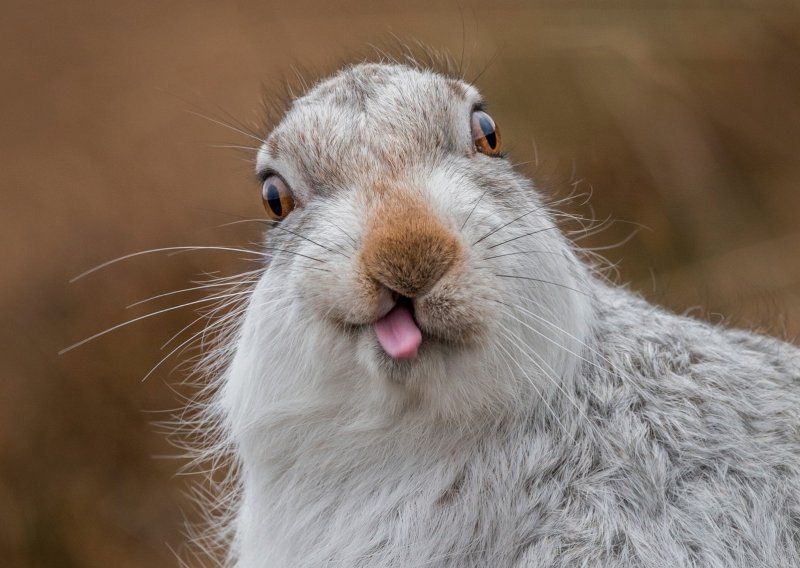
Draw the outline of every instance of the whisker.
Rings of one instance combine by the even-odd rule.
[[[279,225],[278,222],[270,219],[243,219],[218,225],[218,227],[225,227],[245,223],[250,223],[255,222],[270,225],[275,229],[281,230],[292,234],[310,242],[313,244],[331,252],[350,258],[350,257],[340,250],[332,249],[296,232]],[[354,238],[337,224],[329,220],[324,220],[329,224],[341,232],[352,242],[354,246],[358,246]]]
[[[470,211],[467,217],[462,224],[460,229],[462,232],[464,228],[474,212],[480,202],[487,193],[490,188],[487,188],[480,196]]]
[[[246,146],[242,145],[228,144],[210,144],[209,147],[216,149],[232,149],[243,150],[257,152],[261,149],[258,147]]]
[[[163,350],[186,331],[196,324],[203,320],[209,317],[205,314],[201,314],[200,316],[193,320],[188,324],[183,327],[176,333],[172,336],[164,343],[160,346],[160,350],[164,351]]]
[[[485,239],[517,221],[531,214],[546,208],[548,209],[564,203],[574,199],[578,196],[574,195],[569,195],[567,197],[557,200],[552,203],[547,203],[536,207],[522,214],[508,222],[498,227],[493,228],[487,233],[482,236],[472,244],[473,247]],[[481,199],[486,194],[486,190],[481,196]],[[477,202],[473,209],[473,212],[476,206],[477,208]],[[471,210],[470,215],[473,214]]]
[[[521,339],[507,329],[502,334],[518,348],[520,352],[530,360],[553,384],[567,399],[576,409],[586,421],[589,428],[594,428],[594,424],[585,413],[575,400],[558,381],[555,377],[548,373],[542,365],[546,365],[555,376],[556,372],[537,352],[533,351],[530,352],[541,362],[538,362],[532,358],[530,353],[528,353],[520,343]]]
[[[309,242],[330,252],[334,253],[339,254],[349,259],[350,257],[341,251],[339,250],[332,249],[317,242],[307,237],[296,232],[286,228],[280,225],[276,225],[274,228],[291,234],[301,238]]]
[[[333,226],[343,233],[353,244],[354,246],[358,245],[357,241],[347,232],[337,224],[327,219],[324,221]]]
[[[531,386],[537,393],[543,403],[549,411],[553,418],[559,425],[567,436],[574,442],[577,441],[567,429],[558,417],[554,410],[543,395],[532,379],[521,365],[505,347],[499,343],[496,343],[496,347],[502,350],[508,357],[519,369],[528,381]],[[508,360],[504,361],[509,368],[509,373],[513,374],[513,372],[508,364]]]
[[[251,223],[255,222],[265,224],[277,223],[271,219],[261,219],[255,218],[253,219],[243,219],[222,224],[218,225],[217,224],[217,228],[221,228],[244,223]]]
[[[128,320],[103,331],[95,334],[70,346],[59,351],[57,355],[62,355],[78,347],[123,327],[127,326],[136,322],[168,312],[194,305],[200,304],[226,297],[233,297],[251,293],[246,291],[219,297],[202,299],[167,308]]]
[[[209,121],[213,123],[236,132],[257,141],[262,145],[265,141],[260,137],[259,137],[240,128],[233,126],[222,121],[195,111],[190,110],[186,110],[185,112],[204,119]]]
[[[506,227],[519,220],[531,214],[544,208],[545,204],[534,208],[491,230],[485,234],[472,244],[473,247],[485,239],[501,230]]]
[[[141,380],[141,382],[145,382],[159,367],[173,355],[196,340],[197,338],[204,337],[208,331],[225,324],[229,322],[229,318],[221,317],[219,320],[206,326],[200,331],[194,334],[174,348],[153,367],[150,370]],[[199,321],[199,320],[194,320],[193,324]],[[208,316],[201,316],[204,318]],[[186,329],[185,327],[181,332]]]
[[[273,247],[263,247],[263,250],[267,250],[273,252],[280,252],[297,255],[298,256],[321,263],[325,263],[326,261],[300,253],[299,252],[286,249],[282,249]]]
[[[232,312],[221,317],[216,321],[206,326],[173,349],[165,356],[140,380],[144,382],[166,361],[173,355],[184,348],[188,348],[192,343],[198,339],[203,339],[201,346],[205,341],[205,337],[208,332],[216,328],[229,324],[232,319],[236,319],[242,316],[247,310],[246,306],[241,308],[233,310]],[[270,313],[275,314],[286,310],[288,306]],[[269,304],[284,300],[284,298],[280,298],[268,303]],[[200,320],[196,320],[192,323],[195,323]]]
[[[588,248],[587,246],[581,249],[586,250],[594,252],[614,249],[623,246],[641,232],[641,228],[635,229],[628,235],[619,241],[610,245],[601,246]]]
[[[258,243],[254,242],[250,242],[250,245],[258,247],[263,251],[286,252],[291,254],[295,254],[301,256],[305,256],[300,253],[291,250],[278,248],[277,247],[263,246]],[[190,250],[179,250],[171,252],[166,256],[172,257],[184,254],[188,252],[193,252]],[[265,257],[271,256],[263,252],[259,253],[257,251],[253,251],[254,254],[260,254]],[[306,258],[320,262],[325,262],[321,260],[311,257],[306,256]]]
[[[176,247],[163,247],[132,253],[107,261],[81,273],[69,280],[70,284],[84,277],[97,271],[117,263],[139,256],[161,252],[178,251],[200,251],[207,250],[236,252],[266,257],[266,254],[256,251],[246,249],[220,246],[180,246]]]
[[[540,229],[520,235],[513,237],[499,243],[487,247],[487,249],[493,249],[497,247],[517,240],[526,237],[530,236],[550,230],[559,228],[555,225],[541,229]]]
[[[588,297],[593,298],[591,294],[567,285],[542,279],[517,275],[499,274],[495,274],[496,277],[505,278],[509,278],[520,279],[542,283],[560,287],[566,289],[570,290]]]
[[[184,326],[176,333],[161,345],[160,349],[162,350],[166,349],[168,345],[174,341],[179,337],[187,330],[196,324],[203,320],[215,318],[214,313],[225,306],[222,306],[216,310],[213,310],[209,313],[201,313],[200,316],[190,322]],[[227,313],[226,315],[221,317],[227,317]]]
[[[323,268],[312,266],[304,266],[303,268],[311,270],[314,270],[329,273],[331,272],[331,270]]]
[[[257,279],[254,280],[242,281],[231,284],[232,283],[213,283],[176,290],[156,295],[150,297],[133,303],[126,306],[125,310],[154,300],[173,295],[212,288],[227,287],[232,287],[237,284],[243,284],[254,283],[258,281]],[[243,273],[236,276],[242,276],[259,273],[263,270],[260,269],[259,269]]]
[[[598,366],[578,353],[573,351],[561,344],[551,337],[538,330],[522,320],[514,316],[510,310],[516,309],[516,307],[499,300],[492,300],[510,309],[503,312],[515,321],[526,327],[526,328],[535,333],[550,343],[572,355],[576,356],[588,364],[595,365],[597,368],[602,369],[602,367]],[[561,331],[568,335],[567,333],[559,329]]]
[[[521,306],[515,306],[495,299],[494,301],[501,304],[513,310],[520,310],[533,317],[545,324],[576,341],[582,346],[608,364],[615,371],[619,372],[610,361],[601,353],[574,335],[539,315]],[[551,338],[522,320],[516,320],[520,323],[535,333],[567,352],[580,358],[589,365],[593,366],[599,370],[605,371],[608,370],[595,362],[583,357],[579,354],[556,342]],[[513,294],[521,299],[528,299],[517,294]]]
[[[482,258],[483,261],[508,256],[522,254],[548,254],[559,255],[564,254],[556,251],[538,250],[526,250],[524,251],[517,251],[506,253],[494,255]]]
[[[565,233],[574,241],[578,241],[598,234],[612,226],[615,222],[612,216],[608,215],[606,218],[592,226],[587,227],[585,226],[580,229],[568,231]]]

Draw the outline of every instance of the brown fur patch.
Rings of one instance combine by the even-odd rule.
[[[408,297],[417,297],[430,290],[452,265],[463,258],[462,246],[456,235],[442,224],[420,199],[404,191],[384,186],[376,189],[376,200],[360,257],[363,270],[370,277],[387,287]]]

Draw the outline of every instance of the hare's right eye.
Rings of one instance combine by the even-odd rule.
[[[292,192],[287,183],[279,175],[271,174],[264,180],[262,188],[262,199],[266,212],[271,219],[278,221],[286,217],[295,207],[295,200]]]
[[[490,156],[501,156],[501,142],[500,133],[498,128],[492,117],[482,110],[478,109],[472,112],[471,121],[471,125],[473,140],[477,151]]]

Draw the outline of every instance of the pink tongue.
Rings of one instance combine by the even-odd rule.
[[[407,307],[403,305],[396,305],[392,310],[379,320],[375,322],[374,326],[379,342],[388,355],[395,359],[411,359],[416,357],[418,348],[422,340],[422,335]]]

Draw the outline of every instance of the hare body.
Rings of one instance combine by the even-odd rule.
[[[244,568],[299,567],[800,566],[800,353],[789,344],[743,332],[729,331],[665,312],[596,278],[559,232],[536,190],[502,157],[476,153],[469,118],[483,103],[473,87],[454,79],[398,65],[358,65],[316,86],[295,103],[259,152],[258,166],[263,175],[280,174],[291,188],[298,207],[267,234],[265,249],[270,258],[254,289],[214,406],[238,461],[240,486],[230,563]],[[405,296],[423,337],[416,357],[402,360],[386,355],[374,324],[397,307]]]

